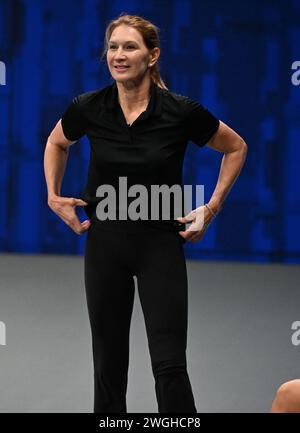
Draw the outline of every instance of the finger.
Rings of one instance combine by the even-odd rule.
[[[192,237],[194,238],[192,238],[194,242],[197,242],[202,239],[206,231],[207,230],[201,230],[201,231],[197,233],[197,234]]]
[[[178,231],[178,232],[182,237],[186,239],[188,234],[188,233],[187,229],[186,231]]]
[[[181,231],[177,232],[180,233],[184,234],[184,237],[189,236],[191,235],[188,235],[192,232],[193,234],[195,231],[199,231],[195,225],[195,223],[191,223],[185,231]]]
[[[188,238],[189,241],[195,243],[193,242],[197,242],[203,235],[203,232],[202,231],[200,231],[195,232],[191,232],[193,233],[189,235]]]
[[[177,233],[182,233],[182,238],[183,236],[186,240],[190,241],[190,240],[194,235],[192,234],[194,233],[188,230],[180,232]]]
[[[86,232],[86,230],[87,232],[91,224],[88,225],[82,225],[81,228],[80,233],[77,233],[80,235]]]
[[[91,220],[86,220],[80,223],[82,228],[85,231],[90,227],[92,223]]]
[[[75,199],[75,202],[76,206],[84,206],[88,205],[88,203],[81,199]]]
[[[187,222],[185,217],[179,217],[177,218],[176,219],[176,220],[182,223],[186,223]]]
[[[186,215],[187,216],[175,218],[179,221],[185,223],[190,221],[194,219],[195,215],[195,211],[194,210],[190,212]]]
[[[92,223],[88,220],[83,221],[85,222],[80,223],[80,230],[79,234],[81,234],[87,231],[89,228],[91,224]]]
[[[197,225],[194,221],[193,223],[191,223],[187,230],[187,231],[192,233],[193,235],[195,232],[199,232],[202,228],[201,225],[199,229],[198,225],[198,223]]]
[[[82,231],[82,227],[80,222],[76,214],[69,220],[69,224],[72,229],[78,234],[80,234]]]

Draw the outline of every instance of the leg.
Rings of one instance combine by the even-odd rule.
[[[197,413],[193,396],[192,390],[187,371],[186,355],[187,333],[187,309],[188,305],[187,292],[187,276],[185,259],[182,240],[177,232],[164,232],[157,230],[156,234],[152,232],[145,235],[142,243],[144,250],[137,275],[139,294],[144,315],[153,372],[155,380],[155,388],[159,412],[178,412]]]
[[[113,412],[127,412],[126,398],[129,358],[129,335],[134,296],[134,280],[124,261],[125,248],[120,237],[111,232],[105,231],[91,226],[86,240],[85,253],[85,284],[88,310],[91,327],[94,371],[94,413]]]
[[[296,379],[283,383],[277,390],[275,398],[272,404],[271,413],[281,412],[288,413],[288,412],[293,413],[300,413],[300,379]]]

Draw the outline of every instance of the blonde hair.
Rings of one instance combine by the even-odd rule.
[[[118,18],[111,20],[107,26],[105,31],[104,48],[101,59],[107,54],[109,40],[114,29],[120,25],[126,25],[134,28],[139,31],[147,48],[151,50],[156,47],[160,47],[159,32],[159,28],[149,21],[139,16],[135,15],[130,15],[121,13]],[[152,81],[160,87],[164,89],[168,89],[162,78],[160,74],[158,62],[157,62],[151,67],[150,74]]]

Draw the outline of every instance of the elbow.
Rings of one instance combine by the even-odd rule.
[[[240,151],[242,156],[243,164],[245,161],[247,156],[248,148],[247,143],[242,139],[240,147]]]
[[[248,146],[246,142],[242,139],[240,140],[242,140],[241,143],[241,147],[246,154],[248,150]]]
[[[248,147],[245,141],[240,137],[239,138],[234,140],[230,145],[229,148],[224,151],[223,150],[224,154],[228,154],[233,153],[237,155],[243,155],[245,158],[248,150]]]
[[[247,154],[248,148],[247,144],[242,137],[239,137],[238,139],[238,143],[235,144],[235,148],[234,150],[242,154]]]
[[[58,149],[67,153],[68,151],[68,146],[61,142],[57,140],[54,140],[51,136],[51,134],[50,134],[47,139],[46,147],[52,147],[58,148]]]
[[[245,156],[243,157],[246,157],[248,151],[248,147],[246,142],[242,139],[241,140],[240,144],[240,148],[239,148],[241,153]]]

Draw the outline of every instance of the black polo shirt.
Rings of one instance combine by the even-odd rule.
[[[119,177],[126,177],[128,190],[131,185],[142,184],[148,189],[149,201],[151,196],[150,191],[151,185],[166,185],[170,187],[175,184],[182,186],[182,169],[185,152],[189,139],[202,148],[217,130],[219,125],[219,120],[206,108],[195,100],[161,88],[152,81],[150,89],[150,98],[147,108],[131,125],[127,125],[126,120],[118,100],[118,91],[116,83],[99,89],[80,94],[74,98],[64,113],[61,120],[63,131],[67,139],[74,141],[86,135],[90,143],[90,158],[87,183],[80,197],[89,204],[83,208],[89,218],[95,217],[96,205],[104,198],[96,197],[96,190],[100,185],[110,184],[119,192]],[[143,222],[170,230],[185,230],[185,224],[177,222],[171,208],[170,219],[164,220],[160,211],[158,220],[152,220],[149,209],[148,220]],[[128,205],[139,196],[134,197],[128,197]],[[115,206],[118,213],[118,198]]]

